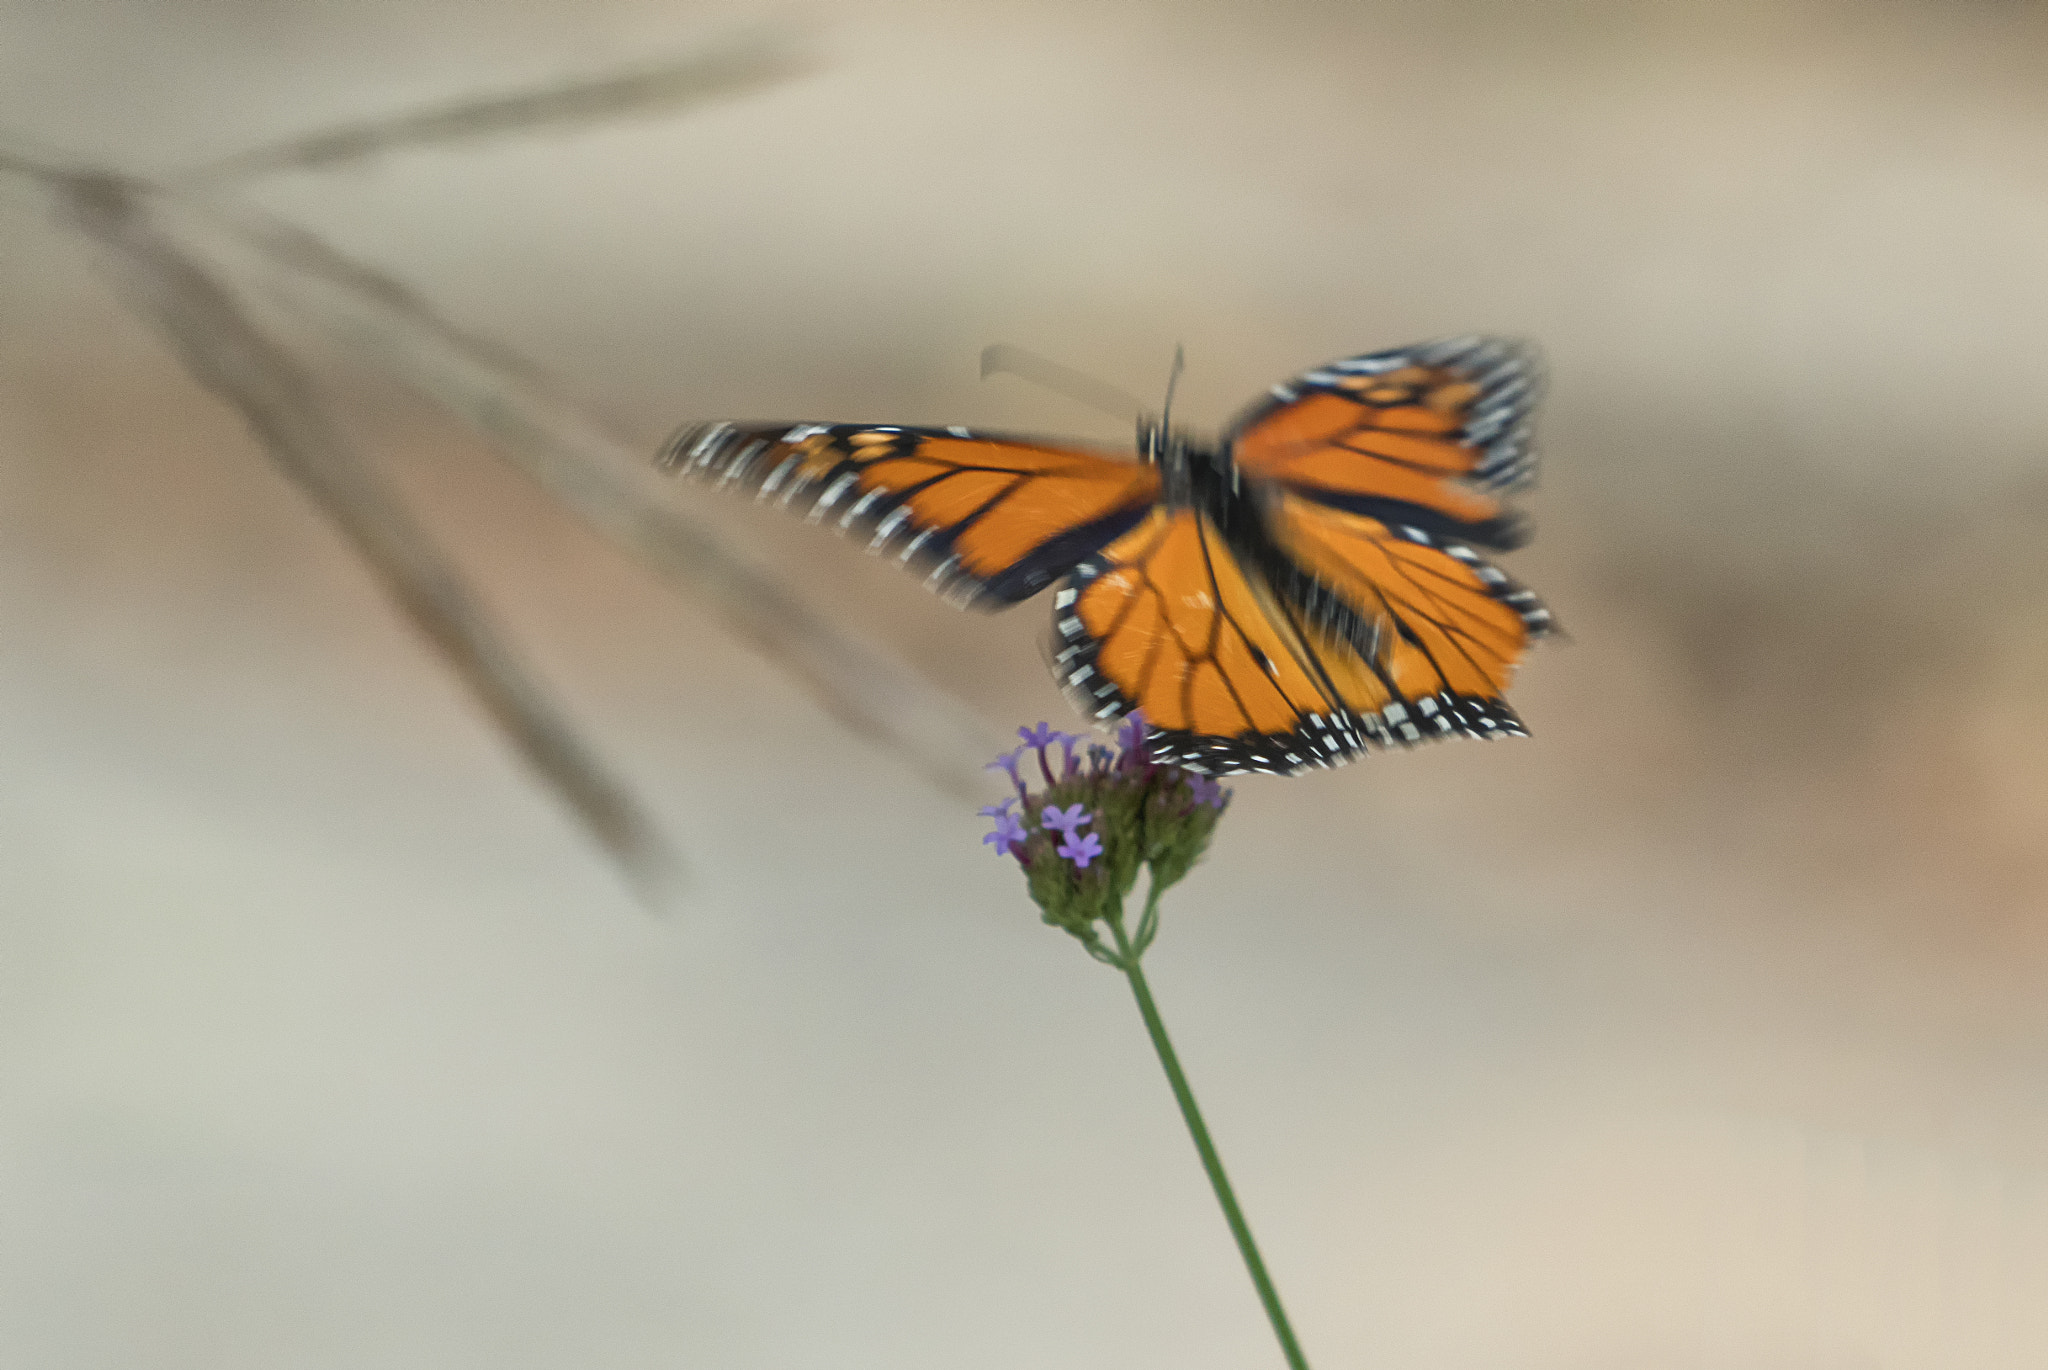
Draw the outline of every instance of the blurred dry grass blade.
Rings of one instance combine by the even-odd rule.
[[[981,761],[1002,747],[984,719],[908,667],[858,643],[812,610],[791,589],[730,551],[711,530],[676,507],[677,486],[653,468],[651,448],[626,442],[557,391],[544,372],[504,348],[466,333],[408,287],[340,253],[306,231],[249,208],[186,197],[180,206],[220,237],[242,246],[237,262],[251,283],[297,317],[315,319],[340,344],[460,416],[493,439],[517,466],[611,539],[709,603],[732,630],[797,679],[843,725],[895,752],[950,795],[973,800],[986,796]]]
[[[683,879],[680,862],[626,788],[610,776],[504,644],[479,602],[424,532],[349,445],[322,407],[310,377],[251,322],[237,298],[201,266],[157,214],[161,203],[146,184],[92,173],[57,175],[44,168],[40,178],[56,192],[62,217],[98,245],[102,267],[130,305],[162,333],[197,382],[236,408],[274,461],[315,503],[371,567],[408,617],[423,631],[528,761],[621,866],[640,894],[658,908],[672,901]]]
[[[397,149],[508,134],[663,112],[702,100],[743,92],[794,75],[802,65],[789,40],[774,34],[752,34],[650,66],[602,76],[571,80],[530,90],[466,98],[431,107],[357,122],[231,155],[187,172],[181,181],[209,184],[288,170],[326,167]]]

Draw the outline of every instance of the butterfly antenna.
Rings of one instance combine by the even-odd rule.
[[[1178,381],[1184,369],[1184,347],[1178,343],[1170,373],[1159,424],[1161,431],[1169,431],[1171,407]]]
[[[983,380],[998,373],[1007,373],[1037,384],[1075,401],[1128,422],[1135,422],[1142,412],[1142,405],[1133,397],[1111,385],[1012,345],[994,344],[985,348],[981,354],[980,373]]]

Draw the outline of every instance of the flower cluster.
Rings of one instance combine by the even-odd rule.
[[[996,824],[982,842],[1022,864],[1031,894],[1049,922],[1096,946],[1094,923],[1118,918],[1141,869],[1149,872],[1148,908],[1161,891],[1183,878],[1204,853],[1231,793],[1209,777],[1149,760],[1144,749],[1150,726],[1135,712],[1119,727],[1115,748],[1041,725],[1019,730],[1021,745],[989,765],[1005,773],[1016,794],[980,812]]]

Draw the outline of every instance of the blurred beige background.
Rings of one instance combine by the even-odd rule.
[[[0,129],[121,167],[160,174],[297,132],[446,97],[639,63],[764,19],[805,36],[810,75],[672,117],[414,152],[245,192],[410,282],[468,326],[530,354],[652,448],[679,419],[727,416],[941,422],[1123,436],[1061,398],[973,374],[985,342],[1030,346],[1149,397],[1184,342],[1186,418],[1215,425],[1267,383],[1334,355],[1461,330],[1534,335],[1553,365],[1536,544],[1506,563],[1547,597],[1574,639],[1536,653],[1515,696],[1536,737],[1378,758],[1331,775],[1245,780],[1207,868],[1172,899],[1153,979],[1313,1363],[1327,1370],[2033,1370],[2048,1361],[2048,276],[2048,9],[2029,3],[1428,3],[667,5],[637,0],[353,4],[10,0],[0,7]],[[0,204],[0,1364],[26,1369],[219,1367],[1214,1367],[1279,1364],[1120,982],[1046,928],[968,810],[843,730],[702,608],[584,529],[462,427],[372,374],[330,363],[340,400],[603,750],[653,801],[697,872],[691,903],[651,920],[245,432],[96,281],[80,248],[13,187]],[[844,543],[705,492],[677,490],[829,611],[1007,728],[1069,713],[1038,661],[1045,609],[961,616]]]

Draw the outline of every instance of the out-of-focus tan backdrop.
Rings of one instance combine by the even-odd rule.
[[[984,343],[1020,343],[1149,396],[1184,342],[1186,419],[1212,426],[1273,379],[1334,355],[1462,330],[1534,335],[1552,363],[1535,545],[1509,559],[1573,635],[1534,654],[1516,692],[1532,741],[1444,746],[1293,780],[1245,779],[1207,867],[1172,899],[1153,979],[1313,1362],[1327,1370],[2036,1370],[2048,1352],[2048,166],[2048,9],[2028,3],[1426,3],[678,5],[622,0],[356,4],[12,0],[0,9],[0,128],[124,168],[161,174],[293,133],[452,96],[637,64],[765,18],[804,36],[809,74],[671,117],[413,152],[237,191],[393,272],[472,329],[524,351],[648,446],[686,417],[874,419],[1123,435],[1060,397],[974,376]],[[322,374],[602,750],[650,797],[696,874],[681,911],[650,919],[244,430],[97,281],[80,246],[11,187],[0,218],[0,1363],[45,1368],[1230,1367],[1279,1363],[1119,979],[1045,927],[967,808],[840,728],[702,607],[573,521],[462,425],[363,370]],[[827,611],[1007,727],[1070,715],[1039,662],[1044,607],[970,618],[824,533],[680,489]]]

